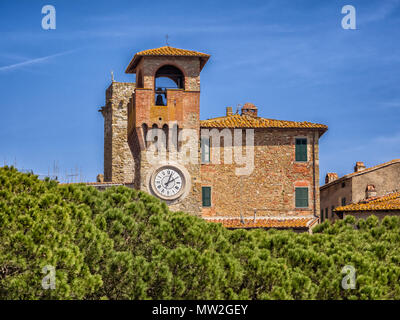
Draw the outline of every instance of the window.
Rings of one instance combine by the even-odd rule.
[[[333,219],[334,215],[334,206],[331,206],[331,216]]]
[[[295,147],[295,161],[306,162],[307,160],[307,139],[305,138],[296,138]]]
[[[341,187],[344,188],[345,186],[345,182],[342,182]]]
[[[344,196],[341,200],[341,205],[344,206],[346,205],[346,199]]]
[[[211,187],[202,187],[202,206],[205,207],[211,207]]]
[[[296,187],[295,190],[295,204],[296,208],[308,208],[308,188],[306,187]]]
[[[328,208],[325,208],[325,216],[327,220],[328,218]]]
[[[209,163],[210,161],[210,138],[208,137],[202,137],[201,140],[201,162],[204,163]]]
[[[321,220],[321,224],[324,220],[324,213],[323,215],[324,212],[322,208],[321,210],[321,215],[320,213]]]

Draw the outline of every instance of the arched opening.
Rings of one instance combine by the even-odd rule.
[[[143,75],[141,70],[139,70],[136,74],[136,88],[143,88]]]
[[[184,76],[181,70],[174,66],[170,65],[161,66],[157,71],[155,75],[155,105],[160,106],[167,106],[167,89],[184,89]]]
[[[147,141],[148,125],[145,123],[142,124],[142,129],[144,141],[144,145],[147,149],[148,143],[147,145]]]
[[[164,130],[165,138],[165,146],[164,146],[166,150],[168,150],[168,146],[169,132],[169,128],[167,124],[164,124],[162,128],[163,132]]]

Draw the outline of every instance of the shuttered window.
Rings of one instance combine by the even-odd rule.
[[[211,187],[202,187],[202,206],[205,207],[210,207],[211,205]]]
[[[202,137],[201,140],[201,162],[204,163],[209,163],[210,161],[210,138],[208,137]]]
[[[298,161],[307,161],[307,139],[305,138],[296,138],[295,149],[295,160]]]
[[[295,189],[295,206],[298,208],[306,208],[309,206],[308,201],[308,188],[306,187],[298,187],[296,188]]]

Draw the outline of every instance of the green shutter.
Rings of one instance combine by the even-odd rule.
[[[295,160],[298,161],[307,161],[307,139],[303,138],[298,138],[296,139],[295,150]]]
[[[210,161],[210,138],[207,137],[203,138],[205,137],[201,138],[201,159],[202,163],[209,163]]]
[[[308,188],[306,187],[299,187],[295,189],[295,204],[297,208],[307,208],[308,206]]]
[[[202,187],[202,203],[203,207],[210,207],[211,205],[211,187]]]

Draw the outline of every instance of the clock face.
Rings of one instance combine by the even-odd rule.
[[[182,172],[178,169],[174,167],[170,166],[166,166],[157,170],[157,171],[153,177],[152,185],[153,189],[157,195],[164,199],[174,199],[178,197],[183,189],[184,185],[184,178]]]

